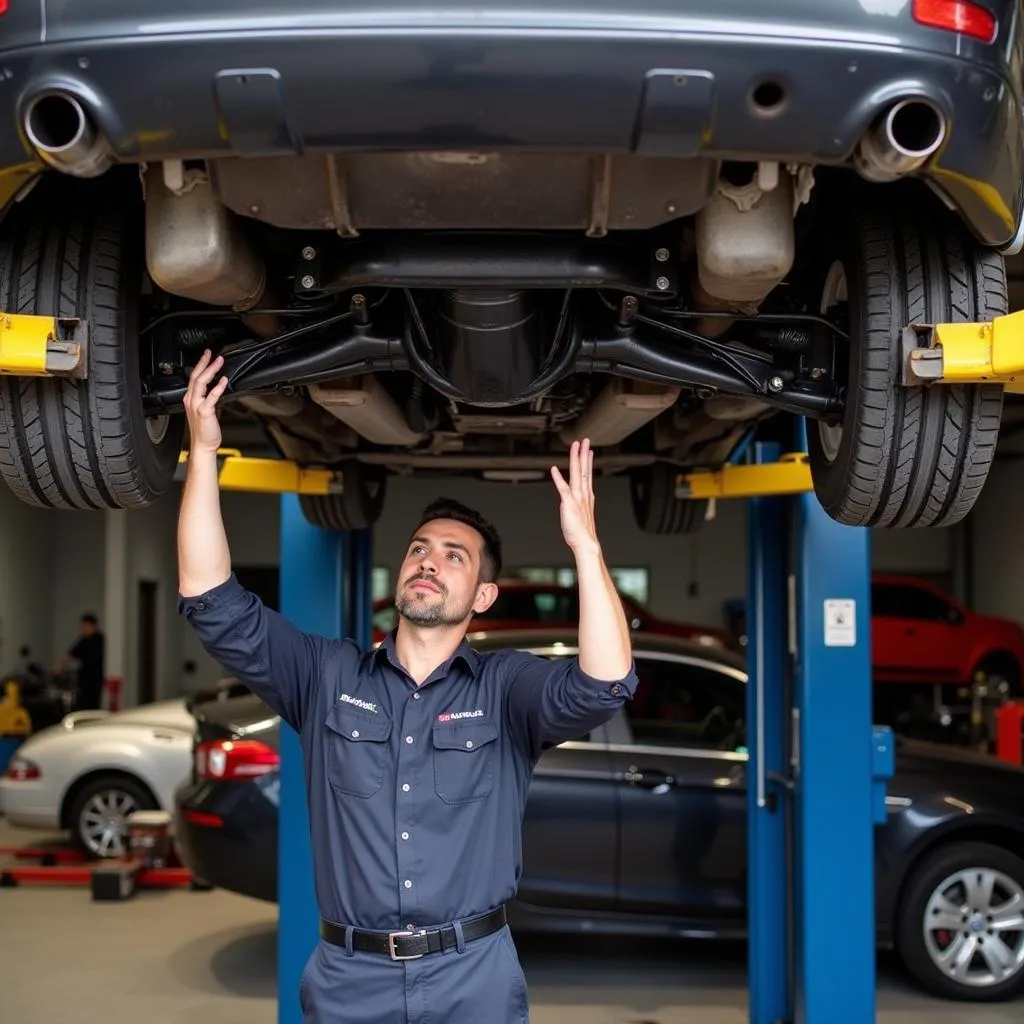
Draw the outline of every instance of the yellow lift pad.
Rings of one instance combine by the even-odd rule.
[[[1007,392],[1024,394],[1024,311],[1018,311],[983,322],[967,322],[908,326],[903,333],[903,384],[910,386],[925,384],[971,384],[1002,383]]]
[[[806,452],[786,453],[775,463],[729,465],[717,471],[702,471],[679,475],[676,485],[676,497],[693,500],[762,497],[798,494],[814,490]]]
[[[717,471],[700,471],[678,475],[675,495],[682,499],[731,498],[789,495],[811,491],[813,486],[806,454],[798,452],[783,455],[778,462],[752,465],[731,465]],[[329,469],[304,467],[285,459],[246,457],[237,449],[219,449],[218,454],[219,482],[221,489],[257,493],[291,493],[321,495],[342,493],[341,475]],[[182,451],[175,480],[184,481],[189,454]]]
[[[29,376],[61,376],[81,378],[86,377],[86,326],[78,318],[58,318],[46,316],[4,313],[0,312],[0,375]]]
[[[320,495],[340,493],[342,489],[341,475],[329,469],[303,467],[292,461],[280,459],[246,457],[237,449],[219,449],[218,454],[219,484],[222,489],[258,493],[290,493]],[[181,452],[176,479],[184,481],[189,452]]]

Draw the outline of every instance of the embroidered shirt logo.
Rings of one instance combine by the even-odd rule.
[[[446,722],[470,718],[482,717],[485,712],[481,709],[476,709],[472,711],[452,712],[445,712],[438,715],[438,722]]]
[[[368,711],[374,714],[378,713],[376,704],[351,696],[344,692],[339,698],[340,702],[347,703]]]

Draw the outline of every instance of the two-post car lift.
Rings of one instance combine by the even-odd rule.
[[[868,1024],[875,1020],[875,947],[873,830],[886,816],[885,787],[895,765],[890,731],[871,726],[869,530],[842,526],[827,517],[814,495],[808,465],[801,451],[785,454],[776,445],[754,444],[749,463],[680,476],[676,491],[682,498],[748,498],[748,775],[749,1017],[751,1024]],[[300,511],[297,494],[327,494],[342,487],[332,471],[222,452],[220,484],[226,489],[281,493],[281,611],[300,627],[329,636],[351,635],[369,646],[371,538],[368,530],[350,538],[312,526]],[[297,995],[301,972],[319,934],[299,737],[283,726],[279,844],[279,1022],[297,1024],[301,1019]],[[1024,389],[1024,312],[985,323],[914,325],[902,333],[904,384],[1001,383],[1012,393]],[[83,365],[84,328],[77,321],[0,314],[0,374],[75,375]]]

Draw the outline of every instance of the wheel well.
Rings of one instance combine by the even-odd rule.
[[[1024,673],[1020,662],[1010,651],[998,649],[985,653],[979,660],[972,673],[972,677],[983,666],[996,666],[1008,668],[1014,672],[1019,680]]]
[[[953,845],[964,842],[980,842],[999,847],[1024,859],[1024,833],[1008,827],[985,823],[957,826],[922,847],[904,869],[893,897],[890,924],[890,932],[894,940],[898,939],[899,924],[907,882],[924,860]]]
[[[60,827],[65,830],[71,827],[70,816],[72,807],[80,792],[88,785],[100,778],[115,778],[127,780],[143,789],[155,806],[159,806],[159,801],[150,786],[138,776],[126,771],[117,769],[97,769],[86,774],[77,779],[68,789],[63,799],[60,814]]]

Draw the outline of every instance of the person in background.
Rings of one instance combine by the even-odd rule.
[[[77,665],[77,690],[74,708],[78,710],[100,709],[102,700],[104,677],[105,639],[98,626],[97,616],[87,611],[80,618],[80,636],[54,666],[54,673],[64,672]]]

